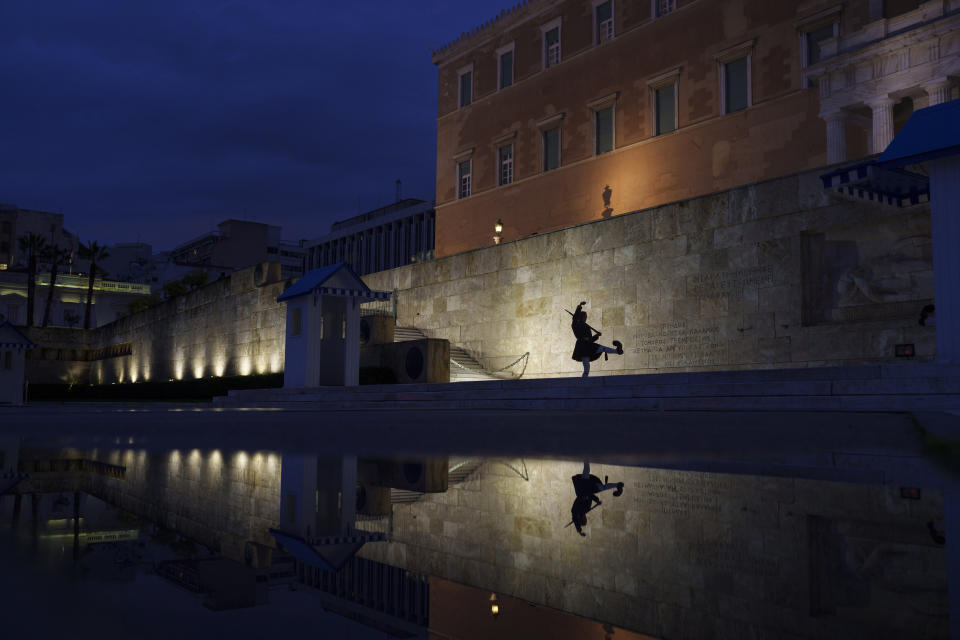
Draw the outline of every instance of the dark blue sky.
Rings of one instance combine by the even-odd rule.
[[[403,179],[403,196],[434,199],[436,73],[430,50],[496,15],[509,0],[371,0],[337,3],[314,0],[166,0],[152,3],[111,0],[0,1],[0,202],[65,214],[65,226],[85,239],[109,243],[141,239],[160,251],[213,228],[218,221],[232,217],[283,225],[286,240],[325,235],[331,222],[392,202],[397,178]]]

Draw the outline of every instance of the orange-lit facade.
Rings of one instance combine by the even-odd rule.
[[[552,230],[826,165],[828,161],[826,124],[816,70],[822,68],[821,51],[868,26],[934,3],[911,0],[814,0],[795,2],[760,0],[533,0],[518,6],[434,53],[439,79],[436,215],[436,255],[442,256],[493,244],[494,224],[502,218],[504,242]],[[871,122],[868,117],[850,111],[839,126],[844,128],[838,157],[848,161],[872,153]],[[893,109],[897,126],[910,114]]]

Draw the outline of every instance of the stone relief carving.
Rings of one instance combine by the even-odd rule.
[[[842,307],[868,303],[898,302],[917,298],[918,294],[912,274],[932,270],[932,262],[931,258],[932,246],[930,237],[914,236],[900,239],[887,255],[882,255],[854,267],[845,269],[840,275],[836,283],[836,291],[838,295],[838,305]]]

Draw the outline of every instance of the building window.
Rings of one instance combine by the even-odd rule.
[[[0,225],[0,233],[6,235],[10,235],[12,230],[12,224],[8,221],[3,221]]]
[[[614,108],[611,106],[606,108],[594,111],[595,127],[595,152],[598,155],[612,151],[614,147]]]
[[[4,370],[12,370],[12,361],[13,351],[4,351]]]
[[[513,183],[514,167],[514,163],[513,159],[514,153],[513,144],[510,144],[499,147],[498,152],[498,184],[501,186]]]
[[[561,18],[558,18],[541,27],[543,46],[543,68],[546,69],[559,64],[561,57]]]
[[[468,159],[458,163],[457,167],[458,179],[458,199],[470,197],[472,189],[472,159]]]
[[[596,44],[601,44],[613,38],[614,34],[613,5],[613,0],[606,0],[605,2],[601,2],[595,6],[594,12],[596,33]]]
[[[835,37],[835,24],[829,24],[804,33],[806,66],[817,64],[821,59],[821,43],[825,40]]]
[[[749,55],[741,58],[722,64],[723,74],[724,111],[727,115],[750,107],[749,95]]]
[[[655,123],[655,135],[659,136],[676,130],[677,126],[677,81],[674,79],[667,84],[663,84],[652,89],[653,93],[653,104]]]
[[[458,79],[459,93],[458,104],[460,108],[466,107],[472,103],[472,77],[473,65],[471,64],[458,70]]]
[[[514,43],[511,43],[497,50],[498,60],[498,86],[500,90],[507,88],[513,84],[514,74]]]
[[[555,127],[542,132],[543,143],[543,169],[545,172],[559,168],[560,164],[560,127]]]
[[[661,17],[670,13],[676,10],[676,0],[651,0],[652,5],[651,10],[652,17]]]

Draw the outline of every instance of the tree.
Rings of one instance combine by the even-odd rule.
[[[69,255],[67,251],[56,246],[49,246],[43,258],[51,264],[49,288],[44,311],[42,327],[47,327],[49,323],[58,272],[58,267],[68,259]]]
[[[27,260],[28,264],[27,269],[28,273],[27,290],[27,312],[26,327],[33,327],[36,282],[37,262],[38,257],[43,253],[46,247],[46,240],[41,236],[32,232],[18,238],[19,250],[27,254]]]
[[[191,291],[208,284],[208,274],[202,270],[194,270],[179,280],[184,284],[188,286]]]
[[[95,241],[91,241],[89,244],[80,246],[80,258],[90,260],[90,268],[88,282],[88,288],[84,321],[84,329],[89,329],[92,306],[93,291],[95,276],[97,268],[97,262],[101,262],[106,259],[110,255],[106,247],[101,246]]]
[[[189,286],[181,280],[176,280],[165,283],[162,287],[163,294],[168,299],[183,295],[189,292]]]

